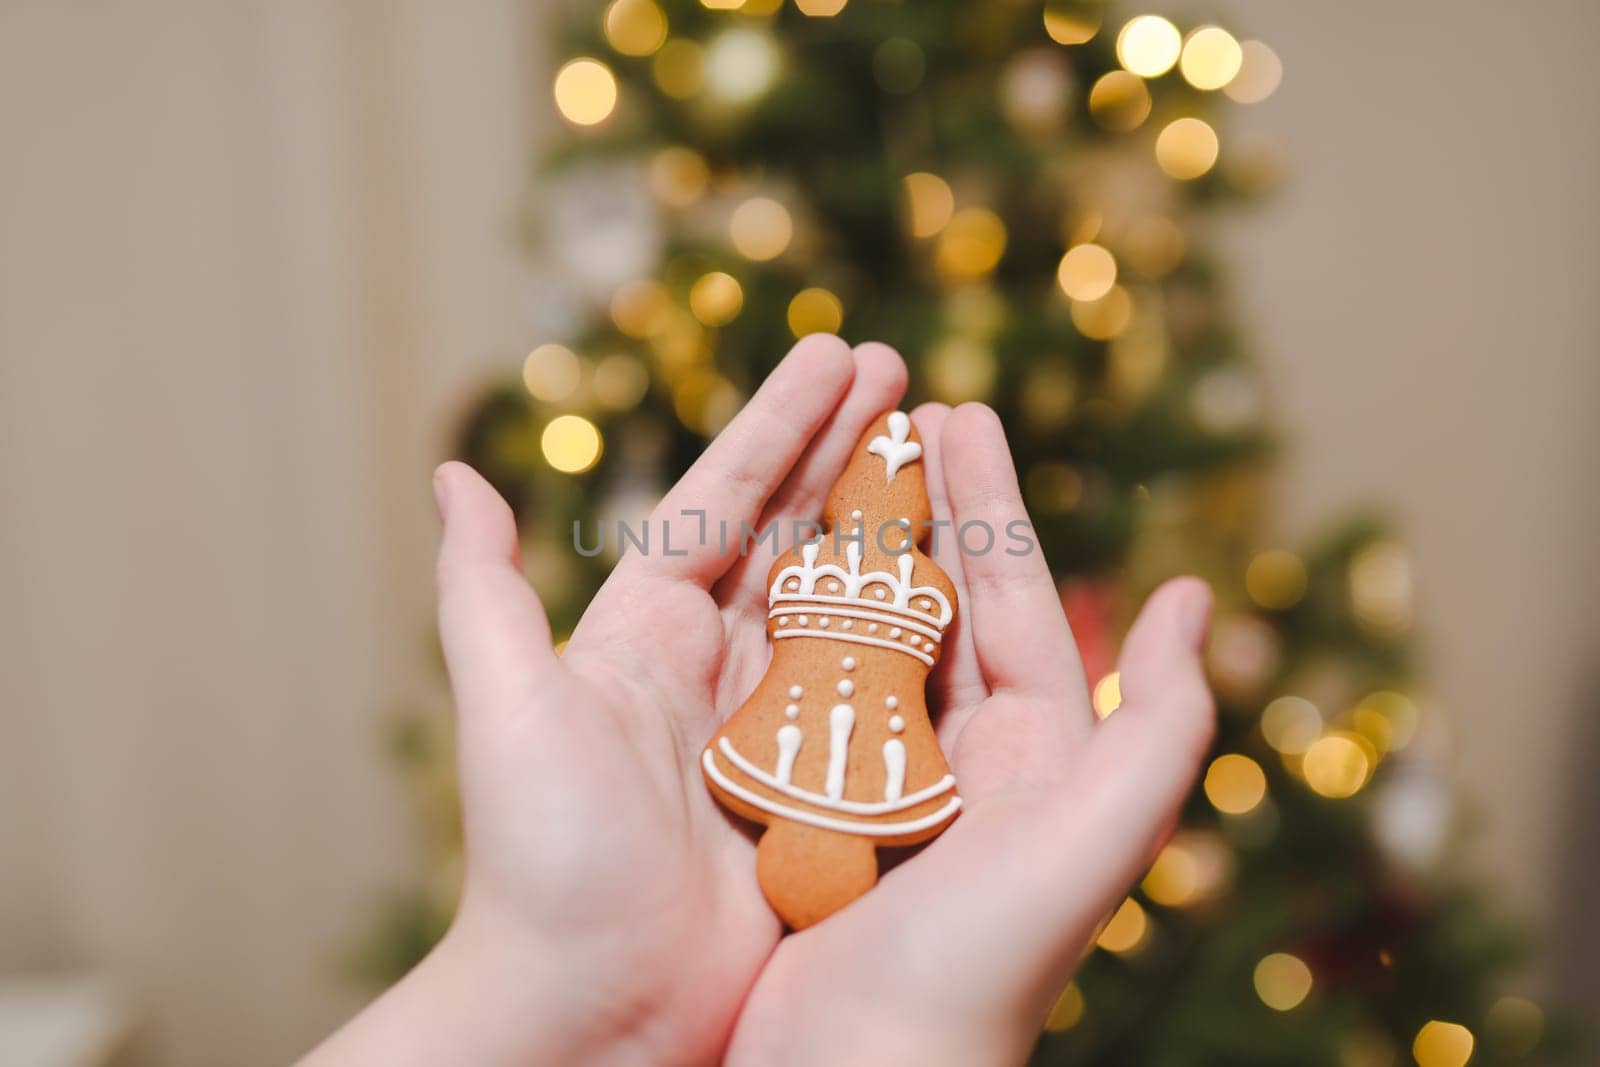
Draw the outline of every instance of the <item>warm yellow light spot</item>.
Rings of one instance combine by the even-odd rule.
[[[1536,1049],[1542,1038],[1545,1025],[1544,1013],[1536,1003],[1520,997],[1504,996],[1495,1001],[1486,1014],[1484,1025],[1485,1044],[1506,1058],[1520,1059],[1527,1057]]]
[[[909,223],[912,236],[919,238],[931,237],[940,232],[951,218],[954,210],[954,197],[949,185],[940,177],[932,173],[918,172],[907,175],[903,180],[909,207]]]
[[[1151,111],[1152,99],[1144,80],[1125,70],[1114,70],[1100,77],[1091,88],[1088,98],[1088,107],[1093,120],[1105,129],[1121,132],[1131,131],[1143,123]]]
[[[1283,70],[1281,62],[1275,52],[1263,42],[1256,40],[1247,40],[1241,44],[1241,66],[1236,76],[1224,87],[1224,91],[1232,100],[1242,103],[1254,103],[1265,99],[1273,93],[1281,82]]]
[[[1375,765],[1375,754],[1369,743],[1355,734],[1337,731],[1327,734],[1312,744],[1303,757],[1301,771],[1309,787],[1321,796],[1336,799],[1352,796],[1366,784]]]
[[[1071,414],[1077,395],[1076,381],[1070,371],[1058,366],[1043,366],[1029,371],[1019,398],[1024,416],[1033,426],[1041,428],[1058,426]],[[1081,492],[1081,477],[1078,486]]]
[[[1181,35],[1171,21],[1157,15],[1143,15],[1131,19],[1119,32],[1116,48],[1119,61],[1124,68],[1142,77],[1153,78],[1165,73],[1177,62],[1182,44]]]
[[[693,41],[680,38],[668,41],[656,55],[652,62],[652,75],[658,86],[664,93],[676,99],[686,99],[700,92],[704,84],[704,52],[700,45]]]
[[[1192,32],[1183,47],[1180,63],[1181,74],[1195,89],[1214,90],[1226,86],[1240,71],[1243,57],[1241,47],[1232,35],[1219,26],[1204,26]]]
[[[1109,716],[1120,706],[1122,699],[1120,684],[1120,672],[1113,671],[1101,679],[1094,687],[1092,695],[1092,706],[1098,718],[1103,719]]]
[[[993,271],[1003,254],[1007,243],[1006,229],[997,215],[984,208],[967,208],[955,213],[940,233],[936,253],[936,264],[940,274],[951,279],[969,279],[982,277]]]
[[[570,349],[558,344],[544,344],[533,349],[525,359],[522,371],[524,384],[530,394],[538,399],[549,402],[559,402],[568,398],[580,386],[581,366],[579,359]]]
[[[992,390],[997,370],[993,353],[985,344],[963,337],[954,337],[938,343],[929,351],[924,364],[924,373],[934,396],[941,401],[953,405],[987,398]]]
[[[742,288],[732,276],[724,272],[714,271],[701,276],[690,289],[689,298],[690,309],[697,320],[707,327],[716,327],[724,325],[736,317],[742,308],[743,298]]]
[[[1100,13],[1093,7],[1079,0],[1048,0],[1043,13],[1043,21],[1047,36],[1060,45],[1080,45],[1092,39],[1101,27]]]
[[[673,146],[658,151],[651,160],[649,178],[652,191],[658,200],[670,207],[681,208],[691,205],[703,196],[710,179],[709,167],[703,157],[694,151],[683,147]]]
[[[1300,601],[1305,594],[1308,578],[1304,563],[1296,554],[1283,550],[1267,550],[1259,553],[1253,557],[1246,570],[1245,583],[1247,593],[1259,606],[1272,610],[1287,609]]]
[[[1404,632],[1411,624],[1413,612],[1413,582],[1409,556],[1404,548],[1394,543],[1379,542],[1364,549],[1350,561],[1349,578],[1352,609],[1358,621],[1373,631],[1390,634]]]
[[[652,280],[641,280],[621,286],[613,296],[610,307],[612,318],[619,331],[627,336],[640,339],[652,337],[662,332],[667,326],[671,310],[671,300],[664,286]]]
[[[1133,306],[1131,295],[1122,285],[1115,285],[1098,301],[1073,301],[1071,305],[1071,318],[1078,331],[1086,337],[1096,340],[1109,340],[1121,334],[1127,327],[1132,316]]]
[[[1204,778],[1204,792],[1215,808],[1226,814],[1241,815],[1254,809],[1264,798],[1266,791],[1266,778],[1260,766],[1251,758],[1238,754],[1227,754],[1217,757],[1210,765]]]
[[[710,354],[704,329],[688,311],[672,306],[665,313],[661,329],[650,337],[651,346],[668,378],[674,381],[686,370],[706,361]]]
[[[838,14],[846,5],[847,0],[795,0],[796,6],[803,14],[812,17],[832,17]]]
[[[1063,291],[1075,301],[1098,301],[1110,291],[1117,278],[1117,264],[1111,253],[1099,244],[1085,243],[1069,249],[1058,264],[1057,279]]]
[[[1062,514],[1072,510],[1081,501],[1083,490],[1083,479],[1081,474],[1069,464],[1060,461],[1046,460],[1037,464],[1029,470],[1026,476],[1026,491],[1029,505],[1036,513],[1053,514]]]
[[[1467,1028],[1459,1024],[1432,1019],[1420,1028],[1414,1040],[1412,1048],[1413,1055],[1419,1067],[1463,1067],[1471,1058],[1474,1047],[1474,1037]]]
[[[734,385],[720,375],[708,370],[701,370],[691,374],[675,388],[673,396],[674,409],[685,426],[705,436],[715,435],[736,414],[742,403],[742,398]]]
[[[605,357],[596,366],[592,375],[591,390],[597,403],[612,411],[630,410],[642,400],[649,387],[649,373],[636,357],[620,353]]]
[[[1352,720],[1363,735],[1372,736],[1359,724],[1374,718],[1380,719],[1386,724],[1383,729],[1388,743],[1380,747],[1390,751],[1397,751],[1406,747],[1414,739],[1420,716],[1416,703],[1401,693],[1386,690],[1372,693],[1363,699],[1352,712]]]
[[[1194,855],[1187,848],[1173,842],[1163,849],[1141,882],[1141,889],[1156,903],[1171,907],[1181,907],[1191,902],[1198,892],[1201,881],[1199,865]]]
[[[744,0],[739,9],[743,15],[758,16],[769,16],[774,14],[783,6],[783,0]]]
[[[705,68],[707,86],[717,96],[731,102],[749,102],[764,93],[775,79],[778,68],[778,55],[769,34],[752,29],[740,28],[726,31],[715,38],[707,48]]]
[[[1168,275],[1182,260],[1186,244],[1182,228],[1171,219],[1160,215],[1150,215],[1138,219],[1129,226],[1121,243],[1122,260],[1135,272],[1147,278],[1156,279]]]
[[[818,287],[811,287],[800,291],[789,303],[787,311],[787,321],[793,335],[798,338],[815,333],[837,333],[843,322],[843,306],[838,297],[827,289]]]
[[[702,6],[710,10],[728,11],[741,9],[745,0],[701,0]]]
[[[1051,1032],[1063,1032],[1069,1030],[1081,1020],[1085,1009],[1085,1001],[1082,993],[1076,983],[1069,983],[1055,1002],[1045,1022],[1044,1029]]]
[[[617,85],[613,74],[605,64],[591,58],[578,58],[567,63],[558,71],[554,83],[554,95],[557,106],[564,118],[577,125],[594,125],[604,120],[613,112],[617,99]]]
[[[1215,165],[1219,152],[1219,143],[1215,130],[1201,119],[1189,117],[1175,120],[1167,125],[1158,136],[1155,148],[1156,159],[1162,170],[1174,179],[1191,180],[1206,174]]]
[[[1148,929],[1148,920],[1142,907],[1131,898],[1127,898],[1120,906],[1102,930],[1096,940],[1097,946],[1111,952],[1121,954],[1133,952],[1143,943]]]
[[[603,22],[604,32],[609,43],[620,53],[631,56],[647,56],[658,50],[666,39],[668,30],[667,18],[659,6],[651,0],[615,0],[606,10]]]
[[[1269,1007],[1281,1012],[1289,1011],[1304,1001],[1313,986],[1313,976],[1308,966],[1301,959],[1286,953],[1273,953],[1260,960],[1254,970],[1253,981],[1258,996]]]
[[[1160,381],[1168,361],[1170,344],[1161,316],[1157,315],[1135,316],[1129,328],[1111,341],[1107,365],[1107,382],[1114,396],[1125,404],[1136,404],[1149,394]]]
[[[769,198],[757,197],[742,202],[734,211],[730,221],[730,238],[736,250],[746,257],[756,261],[771,260],[783,252],[791,240],[793,227],[789,212],[782,204]]]
[[[541,450],[546,460],[554,469],[567,473],[582,473],[594,467],[601,457],[603,444],[599,430],[589,420],[577,415],[567,414],[553,419],[545,428],[541,436]]]
[[[1314,704],[1304,698],[1293,695],[1280,697],[1268,704],[1262,714],[1261,727],[1264,737],[1274,750],[1285,755],[1297,755],[1305,753],[1321,735],[1324,725],[1320,712]]]

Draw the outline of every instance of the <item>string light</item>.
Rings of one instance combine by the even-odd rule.
[[[698,43],[681,38],[668,41],[659,51],[652,62],[652,76],[660,89],[669,96],[678,99],[687,99],[699,93],[703,87],[705,78],[704,72],[705,62],[704,51]]]
[[[1141,15],[1130,20],[1119,33],[1116,44],[1118,60],[1124,68],[1142,77],[1153,78],[1166,73],[1178,60],[1182,43],[1181,35],[1172,22],[1157,15]]]
[[[797,339],[813,333],[837,333],[843,322],[843,306],[838,297],[827,289],[818,287],[811,287],[802,290],[791,299],[787,311],[787,321],[791,331]]]
[[[1280,59],[1269,46],[1258,40],[1247,40],[1240,45],[1241,63],[1237,74],[1223,89],[1229,98],[1240,103],[1255,103],[1266,99],[1276,90],[1282,79],[1283,69]]]
[[[735,386],[725,378],[711,371],[702,369],[688,376],[674,391],[674,410],[685,426],[705,436],[713,436],[738,412],[743,400]]]
[[[983,277],[993,271],[1003,254],[1007,241],[1006,229],[997,215],[987,209],[974,207],[955,212],[940,233],[936,253],[936,265],[940,274],[950,279],[970,279]]]
[[[937,398],[952,405],[988,398],[998,371],[993,354],[988,347],[971,338],[955,337],[940,342],[929,351],[923,368],[932,391]]]
[[[610,307],[613,321],[620,332],[629,337],[644,339],[659,335],[666,327],[671,307],[671,300],[664,286],[652,280],[641,280],[621,286],[613,296]]]
[[[714,39],[707,49],[705,67],[707,85],[715,95],[730,102],[747,103],[762,95],[771,85],[778,72],[778,58],[775,46],[767,34],[751,29],[739,28],[725,31]]]
[[[1304,698],[1293,695],[1280,697],[1268,704],[1262,714],[1261,727],[1264,738],[1273,749],[1284,755],[1299,755],[1305,753],[1322,734],[1324,723],[1320,712],[1316,706]]]
[[[1301,771],[1309,787],[1319,795],[1332,799],[1340,799],[1352,796],[1366,784],[1375,765],[1375,753],[1368,742],[1358,735],[1343,731],[1334,731],[1326,734],[1311,745],[1302,759]]]
[[[1105,719],[1120,707],[1122,700],[1120,685],[1120,672],[1114,671],[1105,676],[1094,686],[1091,703],[1098,719]]]
[[[1221,890],[1229,874],[1231,852],[1215,833],[1199,831],[1178,831],[1161,851],[1140,883],[1142,891],[1155,903],[1168,907],[1184,907],[1196,904],[1212,897]]]
[[[540,345],[533,349],[525,359],[522,370],[523,381],[529,393],[538,399],[548,402],[559,402],[567,399],[578,388],[581,378],[581,365],[577,356],[565,346],[553,343]]]
[[[1241,754],[1225,754],[1212,761],[1205,775],[1203,786],[1206,796],[1219,811],[1231,815],[1243,815],[1254,809],[1265,798],[1266,782],[1264,772],[1254,760]]]
[[[734,210],[730,222],[730,238],[736,250],[751,260],[768,261],[780,255],[790,243],[793,231],[791,216],[782,204],[769,198],[757,197],[745,201]]]
[[[650,162],[650,183],[652,191],[659,201],[670,207],[681,208],[691,205],[703,196],[710,179],[709,167],[703,157],[692,150],[677,145],[658,151]]]
[[[692,286],[689,293],[690,310],[698,321],[707,327],[719,327],[733,320],[742,309],[743,291],[737,280],[725,272],[714,271],[701,276]]]
[[[931,173],[920,172],[907,175],[903,180],[909,208],[909,223],[912,236],[919,238],[931,237],[939,233],[949,221],[954,211],[954,197],[949,185],[940,177]]]
[[[1121,334],[1131,319],[1133,308],[1132,297],[1122,285],[1115,285],[1098,301],[1072,301],[1070,313],[1073,323],[1080,333],[1093,340],[1109,340]]]
[[[738,10],[743,6],[744,0],[701,0],[701,4],[709,10],[726,11]]]
[[[1522,1059],[1532,1054],[1542,1040],[1545,1024],[1544,1014],[1537,1004],[1521,997],[1505,996],[1495,1001],[1486,1014],[1484,1024],[1485,1042],[1503,1057],[1510,1059]]]
[[[1110,291],[1117,278],[1117,264],[1111,253],[1099,244],[1085,243],[1069,249],[1058,264],[1057,278],[1062,290],[1075,301],[1098,301]]]
[[[1071,46],[1084,44],[1094,37],[1101,25],[1101,17],[1097,9],[1079,0],[1049,0],[1044,7],[1043,22],[1047,35],[1058,44]]]
[[[1178,180],[1192,180],[1205,174],[1215,165],[1219,152],[1219,143],[1215,131],[1203,120],[1191,117],[1177,119],[1167,125],[1157,137],[1155,152],[1158,164],[1165,173]]]
[[[1233,36],[1219,26],[1205,26],[1194,30],[1184,44],[1179,65],[1181,74],[1190,85],[1201,90],[1216,90],[1224,87],[1239,73],[1242,63],[1242,48]]]
[[[1273,953],[1261,959],[1254,970],[1253,979],[1256,992],[1264,1004],[1277,1011],[1284,1012],[1290,1011],[1304,1001],[1313,986],[1313,976],[1308,966],[1298,958],[1288,953]]]
[[[603,20],[603,27],[608,42],[620,53],[631,56],[645,56],[656,52],[666,40],[668,28],[667,18],[659,6],[651,0],[615,0],[606,9]]]
[[[1377,718],[1383,721],[1388,751],[1398,751],[1408,746],[1414,738],[1420,717],[1418,709],[1414,701],[1401,693],[1385,690],[1372,693],[1365,697],[1352,712],[1352,719],[1359,725],[1364,719]]]
[[[1069,982],[1057,999],[1046,1019],[1044,1029],[1051,1032],[1065,1032],[1077,1024],[1083,1016],[1086,1004],[1082,993],[1075,982]]]
[[[1466,1027],[1456,1023],[1437,1020],[1430,1020],[1419,1029],[1412,1046],[1413,1056],[1419,1067],[1463,1067],[1471,1058],[1475,1042],[1472,1034]]]
[[[1126,898],[1102,930],[1096,940],[1097,946],[1110,952],[1118,954],[1132,953],[1143,944],[1148,928],[1148,920],[1144,910],[1133,898]]]
[[[1112,393],[1122,402],[1130,405],[1139,402],[1158,384],[1165,369],[1169,352],[1168,338],[1160,315],[1148,314],[1133,317],[1128,328],[1112,339],[1108,354],[1107,381]]]
[[[558,110],[571,123],[582,126],[595,125],[604,120],[613,112],[617,99],[617,85],[611,70],[598,60],[584,57],[572,60],[559,69],[554,82],[554,94]]]
[[[595,367],[592,378],[591,387],[595,400],[603,407],[613,411],[623,411],[631,409],[643,399],[649,387],[649,373],[642,363],[632,356],[618,353],[605,357]]]
[[[588,420],[578,415],[566,414],[553,419],[545,428],[541,436],[541,451],[551,467],[564,473],[575,474],[591,470],[598,462],[604,449],[600,431]]]
[[[846,5],[847,0],[795,0],[796,6],[802,13],[810,17],[827,18],[837,15]]]
[[[1126,70],[1115,70],[1102,75],[1089,90],[1088,107],[1092,119],[1103,128],[1116,132],[1126,132],[1135,129],[1143,123],[1150,113],[1152,106],[1152,98],[1143,79]]]
[[[1271,610],[1285,610],[1302,600],[1307,587],[1308,577],[1305,565],[1298,556],[1285,550],[1269,550],[1256,554],[1248,565],[1245,576],[1246,590],[1251,599],[1261,607]]]
[[[1370,629],[1383,633],[1400,633],[1408,628],[1412,620],[1412,604],[1413,582],[1408,554],[1402,546],[1388,542],[1378,542],[1364,549],[1353,558],[1349,567],[1349,579],[1352,608],[1357,620]]]

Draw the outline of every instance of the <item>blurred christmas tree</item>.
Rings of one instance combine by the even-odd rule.
[[[1162,16],[1115,17],[1098,3],[946,0],[616,0],[603,10],[580,4],[566,32],[552,97],[570,132],[549,157],[529,213],[531,235],[554,267],[545,305],[576,309],[574,319],[527,357],[520,380],[491,390],[465,423],[458,451],[506,493],[523,525],[529,570],[560,633],[572,626],[612,560],[573,552],[573,521],[638,520],[798,336],[820,330],[893,343],[911,362],[913,399],[987,400],[1005,419],[1043,547],[1055,568],[1102,716],[1118,704],[1115,649],[1130,612],[1161,578],[1188,571],[1210,578],[1220,602],[1209,658],[1221,716],[1214,757],[1171,843],[1110,923],[1054,1011],[1036,1052],[1039,1063],[1425,1064],[1522,1061],[1542,1040],[1539,1008],[1494,990],[1517,947],[1475,898],[1437,873],[1453,820],[1451,799],[1429,762],[1430,719],[1407,692],[1412,586],[1406,551],[1362,520],[1299,555],[1264,541],[1269,443],[1260,384],[1241,347],[1205,223],[1272,184],[1270,159],[1224,143],[1218,131],[1228,107],[1265,99],[1282,73],[1272,49],[1208,24],[1183,31]],[[445,717],[409,719],[400,740],[444,870],[440,882],[398,905],[368,954],[369,970],[393,978],[436,938],[453,907],[455,831]]]

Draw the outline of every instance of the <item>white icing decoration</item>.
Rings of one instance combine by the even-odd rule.
[[[802,743],[802,731],[797,725],[786,724],[777,731],[777,741],[779,753],[775,773],[776,780],[786,783],[791,780],[795,760]]]
[[[825,793],[833,800],[841,799],[844,791],[849,739],[855,720],[854,708],[848,704],[838,704],[831,709],[829,719],[829,758],[825,782]]]
[[[846,656],[841,663],[841,668],[847,671],[853,670],[857,666],[857,662],[854,657]]]
[[[859,609],[853,606],[856,602],[840,598],[818,596],[811,599],[812,605],[819,615],[841,616],[888,624],[896,628],[914,632],[937,639],[941,636],[938,630],[929,625],[897,616],[887,609],[874,610],[870,607]],[[769,610],[769,618],[778,615],[787,609],[780,606]],[[825,637],[829,635],[813,635]],[[868,632],[874,632],[870,627]]]
[[[837,581],[829,582],[828,588],[830,592],[836,594],[841,591],[842,587]]]
[[[891,710],[897,709],[899,705],[898,696],[890,695],[885,700],[886,707]]]
[[[780,782],[771,774],[758,767],[737,751],[726,736],[718,739],[718,748],[723,756],[739,770],[757,782],[802,802],[827,810],[848,814],[871,815],[889,814],[920,804],[953,788],[956,782],[954,775],[948,774],[930,786],[901,798],[897,803],[865,802],[831,798],[789,783]],[[706,762],[711,763],[711,753],[708,749],[704,755]]]
[[[883,756],[886,772],[884,795],[885,801],[892,802],[899,800],[903,791],[906,771],[906,751],[904,743],[898,739],[893,738],[886,741],[883,746]]]
[[[819,616],[818,622],[818,626],[822,628],[829,628],[831,620],[829,617],[824,615],[825,616]]]
[[[874,590],[874,594],[877,599],[882,600],[887,599],[887,591],[881,588],[879,588]]]
[[[819,564],[820,542],[801,545],[802,563],[789,565],[780,570],[769,592],[769,601],[818,599],[817,583],[825,578],[838,580],[842,587],[841,600],[864,601],[863,591],[871,586],[876,599],[888,601],[897,612],[925,619],[942,630],[951,623],[953,612],[943,592],[933,586],[913,586],[914,557],[909,551],[895,556],[897,573],[882,571],[862,573],[862,546],[855,541],[845,545],[846,567],[833,563]],[[926,611],[912,606],[914,600],[929,600],[933,606]]]
[[[896,411],[888,416],[889,436],[881,435],[875,436],[868,444],[868,452],[882,457],[886,465],[886,481],[891,482],[902,466],[919,458],[922,453],[922,445],[908,440],[911,427],[910,419],[905,413]]]
[[[902,631],[900,627],[892,627],[888,633],[889,638],[893,639],[900,638]]]
[[[716,767],[713,755],[708,749],[704,754],[702,763],[706,773],[719,788],[756,808],[799,822],[820,828],[863,836],[890,837],[913,833],[936,826],[948,820],[961,808],[961,797],[952,797],[938,810],[921,818],[900,822],[876,823],[834,818],[785,805],[735,783]],[[919,798],[914,802],[904,799],[887,810],[903,810],[928,798],[915,794]]]
[[[778,620],[780,626],[787,626],[790,620],[788,616],[780,616]]]
[[[793,720],[797,719],[799,714],[799,707],[795,704],[787,704],[784,710],[785,715],[788,719]]]
[[[803,696],[803,688],[797,684],[791,686],[788,692],[791,699],[798,700]]]
[[[841,628],[845,630],[849,630],[853,628],[854,622],[851,618],[844,618],[841,624]]]
[[[859,509],[851,511],[851,520],[860,521],[863,517],[863,512]]]
[[[780,629],[773,632],[774,640],[795,637],[824,638],[885,648],[907,653],[930,667],[934,664],[933,658],[922,650],[913,648],[898,642],[872,637],[840,633],[823,633],[818,631],[793,629],[785,630]]]
[[[794,579],[789,582],[789,589],[798,589],[800,585],[800,581],[798,579]]]
[[[869,624],[867,629],[869,633],[876,633],[878,629],[878,624],[874,622]]]
[[[837,684],[836,688],[839,695],[846,698],[850,697],[854,691],[854,683],[848,679],[842,679]]]
[[[799,626],[805,626],[809,624],[809,617],[803,614],[796,617],[798,618],[796,620]]]
[[[902,716],[896,715],[892,715],[888,721],[888,726],[891,732],[896,733],[902,733],[905,727],[905,722]]]

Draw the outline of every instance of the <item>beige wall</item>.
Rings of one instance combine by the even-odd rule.
[[[512,215],[544,109],[533,18],[518,1],[56,5],[15,2],[0,7],[0,350],[0,590],[0,739],[0,969],[88,965],[128,977],[151,1009],[174,1064],[282,1062],[344,1010],[329,978],[330,950],[409,859],[406,819],[375,737],[382,710],[423,683],[433,524],[425,476],[465,384],[526,348],[538,295],[510,241]],[[1237,22],[1274,42],[1289,68],[1282,92],[1247,119],[1286,144],[1295,176],[1278,204],[1231,229],[1247,311],[1299,440],[1285,502],[1290,533],[1351,500],[1389,500],[1418,552],[1429,657],[1439,706],[1453,721],[1460,777],[1485,821],[1482,855],[1526,905],[1550,916],[1560,900],[1573,798],[1593,755],[1596,557],[1597,229],[1596,13],[1584,0],[1540,3],[1289,4],[1236,0]]]

